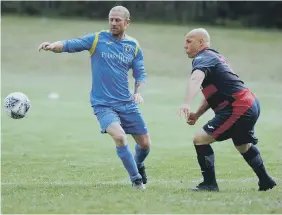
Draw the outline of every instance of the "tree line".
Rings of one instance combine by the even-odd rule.
[[[251,1],[179,1],[96,1],[1,1],[1,9],[2,14],[9,13],[13,13],[25,15],[72,17],[81,17],[95,19],[105,19],[108,15],[109,10],[116,5],[122,5],[128,8],[131,14],[131,19],[138,21],[148,21],[168,23],[183,24],[194,22],[225,26],[243,26],[252,27],[275,28],[282,28],[282,2],[274,1],[259,1],[257,2]]]

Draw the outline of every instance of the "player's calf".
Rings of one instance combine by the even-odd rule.
[[[135,158],[134,156],[137,165],[139,174],[142,176],[143,185],[147,183],[147,177],[145,168],[144,163],[144,161],[148,155],[150,151],[150,139],[147,133],[144,135],[133,135],[134,138],[137,144],[135,146]]]
[[[146,184],[147,182],[147,177],[145,168],[144,163],[145,158],[147,157],[150,151],[150,148],[144,149],[142,149],[137,143],[135,146],[135,151],[136,151],[135,155],[135,159],[139,174],[142,176],[143,184]]]
[[[113,138],[116,144],[116,151],[118,156],[121,160],[130,177],[132,183],[137,180],[141,180],[142,178],[140,174],[138,172],[137,166],[133,155],[130,150],[127,144],[126,137],[126,135],[124,131],[118,123],[112,123],[107,129],[107,133],[109,133]]]
[[[246,147],[247,151],[241,154],[245,160],[253,170],[256,174],[259,180],[259,191],[265,191],[269,189],[272,189],[275,185],[276,187],[276,182],[270,177],[266,170],[264,165],[263,160],[257,147],[251,144],[248,144],[248,147]],[[238,146],[235,147],[240,151]]]
[[[199,165],[200,166],[204,181],[197,186],[196,189],[192,189],[195,190],[206,190],[213,189],[213,188],[210,187],[217,187],[217,188],[214,189],[219,189],[216,182],[215,172],[214,161],[214,153],[212,148],[210,144],[211,143],[215,141],[213,137],[209,135],[203,130],[201,132],[194,137],[193,142],[197,153],[197,157]]]
[[[216,184],[215,170],[214,165],[214,153],[211,146],[209,145],[195,145],[195,148],[197,153],[197,157],[199,165],[200,166],[204,181],[203,183],[206,185]]]

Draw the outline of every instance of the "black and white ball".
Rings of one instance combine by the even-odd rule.
[[[30,102],[29,98],[23,93],[19,92],[14,92],[10,94],[5,98],[4,107],[4,109],[8,114],[11,118],[16,119],[20,119],[25,117],[29,111],[31,105]]]

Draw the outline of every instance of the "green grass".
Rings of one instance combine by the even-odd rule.
[[[70,54],[37,53],[37,47],[42,42],[70,38],[107,28],[107,22],[23,18],[4,16],[2,20],[1,62],[2,88],[1,96],[3,100],[9,92],[20,91],[26,93],[31,100],[32,108],[27,118],[22,120],[11,120],[2,110],[2,151],[1,156],[2,166],[2,213],[164,213],[282,213],[281,163],[282,140],[281,136],[282,74],[282,32],[235,30],[207,27],[212,37],[212,44],[228,58],[235,70],[260,99],[262,110],[256,129],[257,135],[260,141],[258,146],[261,152],[268,170],[279,184],[274,190],[262,193],[257,192],[257,180],[255,175],[236,150],[230,141],[213,144],[216,157],[216,171],[221,193],[194,193],[186,189],[199,182],[201,178],[192,141],[193,136],[213,114],[210,110],[194,127],[189,127],[175,113],[183,100],[187,76],[191,69],[191,61],[185,56],[183,48],[183,36],[195,26],[185,26],[132,24],[129,29],[129,34],[138,39],[144,50],[149,82],[143,92],[145,104],[140,106],[152,138],[152,151],[146,162],[149,179],[149,183],[145,192],[138,192],[132,190],[128,177],[116,155],[114,143],[109,136],[100,134],[100,129],[89,103],[89,92],[91,88],[91,73],[88,53]],[[48,100],[49,92],[59,92],[60,100]],[[193,105],[194,110],[201,100],[200,94]],[[129,137],[130,146],[133,151],[133,139]]]

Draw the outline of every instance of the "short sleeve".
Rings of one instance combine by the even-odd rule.
[[[68,40],[61,41],[63,44],[63,52],[70,52],[68,53],[78,52],[86,50],[90,50],[94,41],[96,34],[90,34],[80,37]]]
[[[204,72],[206,76],[211,70],[213,66],[214,67],[216,64],[216,62],[213,57],[204,55],[200,55],[200,56],[195,57],[192,63],[192,73],[196,70],[200,70]]]

